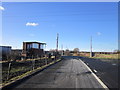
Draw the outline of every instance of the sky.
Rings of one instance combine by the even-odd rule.
[[[3,2],[119,2],[119,0],[0,0]]]
[[[118,3],[116,2],[3,2],[0,8],[0,14],[2,14],[2,43],[0,43],[0,45],[10,46],[14,49],[21,49],[23,41],[33,41],[46,42],[47,44],[46,50],[53,49],[57,48],[56,47],[56,36],[58,32],[59,34],[59,48],[60,50],[63,45],[63,49],[68,49],[72,50],[75,48],[79,48],[81,52],[82,51],[90,51],[90,38],[92,35],[92,39],[93,51],[113,51],[118,48]]]

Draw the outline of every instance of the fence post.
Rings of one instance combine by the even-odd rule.
[[[9,62],[8,70],[7,79],[8,81],[9,77],[11,68],[11,62]]]
[[[35,60],[32,60],[33,66],[33,70],[36,68],[34,67],[35,65]]]
[[[47,57],[45,57],[45,63],[47,66]]]
[[[56,62],[56,56],[55,54],[54,62]]]

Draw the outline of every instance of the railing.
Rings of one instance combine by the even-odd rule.
[[[2,63],[2,83],[7,83],[8,82],[12,79],[16,77],[24,74],[30,71],[32,71],[36,69],[46,65],[59,59],[61,58],[59,57],[55,58],[49,58],[35,59],[23,61],[14,61]]]

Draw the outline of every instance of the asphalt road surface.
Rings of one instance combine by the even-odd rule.
[[[39,73],[35,75],[18,85],[13,88],[13,90],[16,88],[103,88],[105,87],[104,84],[99,81],[93,74],[85,64],[79,59],[74,59],[70,57],[65,57],[67,58],[59,62],[54,65],[53,65]]]
[[[89,66],[96,75],[108,86],[106,87],[113,88],[119,88],[120,84],[119,86],[120,83],[118,83],[119,78],[117,77],[119,77],[119,73],[117,72],[120,72],[120,68],[117,67],[119,67],[118,60],[114,60],[104,59],[97,59],[89,58],[81,57],[79,58],[87,64],[87,66]]]

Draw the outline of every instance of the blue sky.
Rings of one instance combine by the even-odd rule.
[[[37,3],[29,2],[21,2],[17,3],[9,2],[3,2],[1,6],[5,9],[1,11],[2,13],[2,45],[9,45],[13,47],[11,48],[22,48],[22,42],[25,41],[35,41],[46,42],[47,44],[47,49],[55,49],[56,47],[56,34],[59,33],[59,49],[61,49],[62,44],[64,49],[68,48],[72,50],[72,49],[77,47],[78,48],[82,51],[90,51],[90,38],[92,34],[93,40],[93,51],[112,51],[118,48],[118,7],[118,3],[116,2],[75,2],[77,3],[71,2],[53,2],[45,3],[41,2]]]

